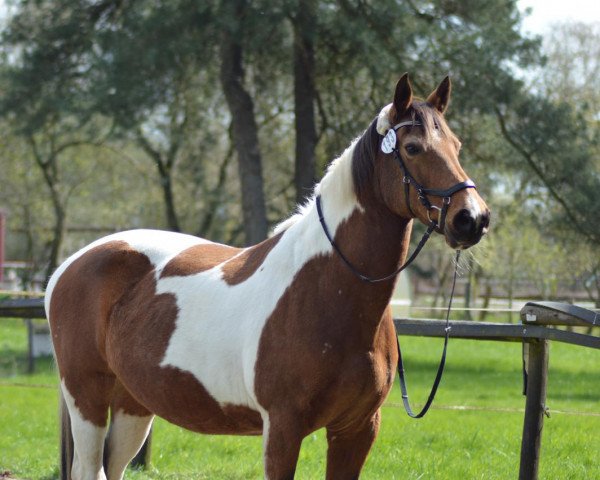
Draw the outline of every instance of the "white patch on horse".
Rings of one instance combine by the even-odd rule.
[[[67,406],[71,421],[71,428],[74,441],[74,446],[75,450],[72,468],[72,478],[80,480],[106,480],[102,464],[105,434],[106,436],[106,427],[99,427],[84,419],[80,411],[75,404],[75,400],[68,390],[63,379],[61,382],[61,389]]]
[[[108,439],[108,458],[107,475],[110,480],[121,480],[128,464],[140,449],[149,432],[154,416],[152,415],[143,417],[130,415],[119,410],[113,413]]]
[[[468,210],[470,214],[473,219],[477,220],[482,218],[483,211],[478,200],[478,197],[476,193],[471,192],[472,189],[467,189],[467,198],[466,202],[468,205]]]
[[[201,244],[212,243],[207,240],[195,236],[164,231],[156,230],[134,230],[125,232],[121,237],[118,233],[116,240],[121,240],[125,241],[139,252],[146,255],[155,268],[157,277],[168,262],[183,251],[195,245]]]
[[[170,293],[175,296],[179,312],[175,329],[160,365],[175,367],[193,374],[212,396],[222,404],[244,405],[261,412],[261,407],[256,398],[254,381],[259,342],[265,323],[274,311],[279,300],[304,265],[316,256],[332,254],[332,248],[321,227],[313,198],[294,216],[276,230],[284,232],[277,244],[268,254],[260,267],[244,282],[230,286],[222,277],[222,268],[229,260],[206,271],[191,276],[159,278],[157,285],[157,294]],[[315,194],[322,194],[325,219],[333,235],[339,226],[357,209],[362,209],[355,195],[351,170],[353,144],[331,165],[322,181],[315,189]]]
[[[317,195],[321,194],[323,203],[323,211],[327,225],[332,229],[331,233],[335,235],[335,229],[357,209],[363,211],[363,207],[359,203],[355,193],[352,175],[352,161],[353,151],[360,137],[353,141],[349,147],[337,158],[331,162],[323,179],[315,187],[313,195],[304,205],[299,206],[296,213],[276,226],[274,230],[274,234],[287,230],[302,219],[313,218],[311,227],[316,219],[318,230],[322,233],[318,218],[315,199]],[[318,236],[328,242],[323,234]]]
[[[254,371],[260,338],[265,323],[274,310],[278,301],[303,265],[316,255],[327,253],[327,249],[303,249],[304,242],[295,241],[288,230],[266,257],[261,268],[245,281],[236,285],[229,285],[222,277],[222,264],[210,270],[186,277],[169,277],[158,279],[157,294],[170,293],[175,296],[179,312],[175,329],[160,366],[173,366],[192,373],[218,402],[249,406],[256,410],[258,406],[254,392]]]

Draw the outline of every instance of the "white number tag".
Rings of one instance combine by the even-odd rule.
[[[397,140],[396,134],[394,129],[390,129],[382,140],[381,149],[384,153],[389,154],[395,149]]]

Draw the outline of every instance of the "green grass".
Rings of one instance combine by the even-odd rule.
[[[425,418],[417,421],[408,418],[402,408],[397,384],[384,407],[381,433],[369,457],[361,479],[517,479],[523,415],[524,398],[521,394],[521,345],[514,343],[451,340],[446,372],[433,408]],[[25,375],[26,331],[21,321],[0,320],[0,471],[9,470],[18,478],[49,480],[56,477],[58,448],[56,374],[50,359],[38,362],[35,375]],[[600,456],[596,453],[600,439],[600,353],[595,350],[553,343],[550,352],[550,368],[547,403],[553,413],[545,422],[540,471],[540,479],[591,479],[600,473]],[[157,419],[154,429],[152,464],[147,471],[128,471],[126,478],[138,480],[157,479],[262,479],[262,438],[206,436],[191,433]],[[441,339],[402,338],[411,398],[416,405],[424,401],[434,376],[442,345]],[[296,478],[307,479],[324,478],[326,443],[321,431],[307,437],[303,442]],[[462,405],[464,410],[446,409]]]

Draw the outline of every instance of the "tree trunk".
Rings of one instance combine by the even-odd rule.
[[[31,148],[34,160],[40,168],[42,172],[44,180],[50,192],[50,196],[54,212],[54,218],[53,237],[50,243],[50,249],[47,266],[45,271],[44,288],[58,264],[59,258],[65,232],[66,212],[66,203],[63,199],[59,190],[59,186],[58,152],[60,149],[51,141],[52,149],[45,158],[42,154],[34,137],[28,135],[27,140]]]
[[[478,320],[481,322],[484,321],[488,314],[488,310],[492,294],[492,287],[490,283],[489,279],[487,279],[484,291],[484,295],[482,307],[480,311]]]
[[[315,81],[314,77],[315,73],[314,45],[316,30],[316,2],[312,0],[300,0],[297,13],[293,21],[294,44],[293,49],[294,75],[294,97],[296,142],[295,149],[295,173],[294,182],[296,190],[296,203],[302,203],[311,194],[315,181],[315,150],[317,142],[314,107],[316,100]]]
[[[26,201],[21,206],[21,214],[22,224],[25,236],[25,256],[24,258],[29,267],[22,270],[20,276],[21,288],[26,291],[33,289],[33,282],[38,262],[34,253],[35,247],[35,239],[36,237],[33,231],[33,225],[31,207]]]
[[[44,285],[46,285],[51,276],[58,264],[61,249],[65,233],[66,209],[61,200],[59,192],[56,190],[56,186],[49,184],[55,219],[53,230],[53,237],[50,246],[50,250],[47,267],[46,269]]]
[[[264,196],[262,170],[262,162],[258,139],[258,130],[255,118],[252,98],[245,89],[243,83],[244,77],[241,23],[245,8],[245,0],[223,2],[224,13],[232,22],[223,30],[220,53],[221,57],[220,80],[231,115],[233,128],[233,137],[238,159],[238,169],[240,178],[245,241],[248,246],[266,239],[268,229]]]
[[[514,322],[512,308],[513,310],[514,290],[514,277],[512,273],[512,268],[507,281],[508,308],[509,309],[508,318],[508,322],[512,324]]]
[[[168,227],[171,231],[177,232],[181,231],[178,214],[177,214],[172,186],[172,171],[175,157],[178,147],[172,145],[169,154],[163,154],[150,143],[149,139],[145,137],[141,130],[136,131],[136,139],[138,144],[142,149],[152,160],[157,168],[164,200],[165,216]]]
[[[172,178],[171,169],[163,173],[163,169],[159,168],[160,172],[160,180],[162,189],[165,208],[165,213],[168,227],[171,231],[180,232],[181,230],[179,223],[179,219],[175,208],[175,204],[172,186]]]

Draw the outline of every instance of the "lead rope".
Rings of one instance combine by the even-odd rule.
[[[398,352],[398,369],[400,385],[404,407],[408,415],[413,418],[421,418],[426,414],[434,400],[438,387],[441,381],[445,365],[448,343],[451,327],[449,323],[449,319],[454,295],[458,269],[458,264],[461,251],[457,249],[455,259],[455,267],[450,297],[446,314],[445,335],[443,350],[442,355],[435,379],[433,384],[427,401],[419,413],[415,414],[411,408],[408,396],[403,363],[398,335],[396,335]]]

